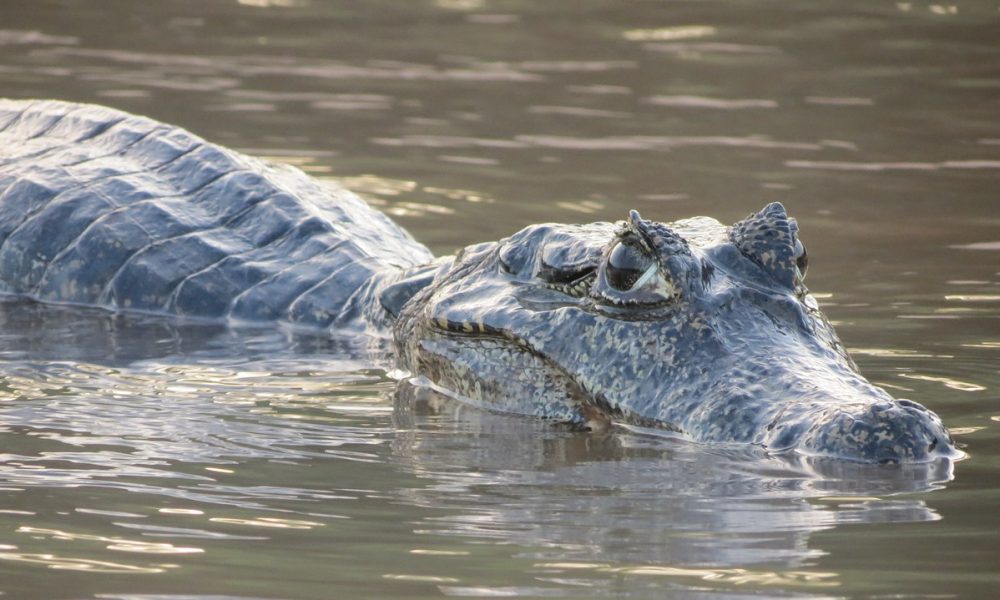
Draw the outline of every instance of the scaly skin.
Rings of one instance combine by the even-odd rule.
[[[696,441],[756,444],[776,453],[791,451],[865,462],[918,462],[959,455],[938,416],[914,402],[894,399],[862,377],[802,283],[806,259],[795,222],[775,203],[731,227],[704,217],[666,225],[642,219],[636,212],[621,224],[535,225],[499,242],[480,244],[436,260],[404,231],[349,192],[324,188],[296,169],[269,164],[206,142],[179,128],[94,105],[0,100],[0,291],[48,302],[74,303],[212,319],[268,321],[394,336],[399,364],[457,398],[497,411],[537,416],[592,429],[621,422],[678,431]]]
[[[49,101],[0,101],[0,291],[49,301],[240,321],[277,320],[305,326],[384,330],[388,323],[374,296],[404,269],[432,261],[432,254],[395,224],[348,191],[327,189],[296,169],[266,163],[207,142],[179,128],[102,107]]]
[[[626,224],[544,225],[530,227],[499,243],[482,245],[462,254],[408,303],[394,326],[398,356],[405,367],[452,394],[497,411],[542,416],[592,429],[619,422],[676,430],[698,442],[751,443],[775,453],[790,451],[864,462],[921,462],[958,455],[948,432],[934,413],[909,400],[897,400],[862,377],[802,281],[805,259],[796,224],[776,202],[730,228],[704,216],[667,225],[644,220],[634,210]],[[633,244],[648,262],[649,278],[625,292],[611,284],[622,274],[612,259],[619,244]]]

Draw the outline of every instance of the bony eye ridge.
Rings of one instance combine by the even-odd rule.
[[[627,240],[622,240],[616,244],[608,256],[606,267],[606,277],[609,285],[615,289],[624,292],[640,287],[648,282],[656,274],[656,263],[645,251],[634,243]]]

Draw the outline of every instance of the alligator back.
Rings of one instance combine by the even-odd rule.
[[[430,261],[433,255],[394,223],[348,191],[327,189],[295,168],[269,164],[207,142],[183,129],[103,107],[51,101],[32,102],[0,100],[0,291],[48,301],[241,320],[283,320],[319,327],[340,327],[376,322],[381,318],[370,300],[383,275]]]

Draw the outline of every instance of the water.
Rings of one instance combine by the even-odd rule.
[[[995,200],[1000,172],[1000,4],[894,2],[535,2],[487,0],[222,1],[3,0],[0,4],[0,95],[99,102],[182,125],[213,141],[289,163],[358,191],[439,253],[508,235],[529,222],[619,220],[629,207],[663,221],[705,213],[732,222],[774,199],[799,219],[812,264],[808,282],[869,378],[940,413],[970,457],[954,465],[895,469],[776,460],[729,448],[708,448],[627,431],[581,436],[527,420],[483,414],[398,385],[387,376],[389,348],[271,328],[235,330],[7,301],[0,303],[0,588],[3,598],[133,598],[674,597],[678,598],[989,597],[1000,585],[996,557],[1000,549],[1000,213]]]

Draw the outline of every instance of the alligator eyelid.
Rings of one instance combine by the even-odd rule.
[[[639,288],[643,286],[651,280],[656,274],[658,269],[657,265],[653,262],[646,270],[636,281],[633,285],[631,289],[635,289]]]

